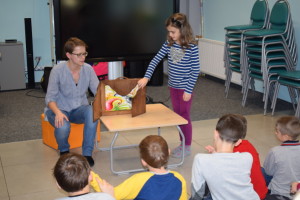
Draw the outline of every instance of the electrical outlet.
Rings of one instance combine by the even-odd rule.
[[[35,59],[36,62],[39,62],[41,60],[41,56],[36,56]]]

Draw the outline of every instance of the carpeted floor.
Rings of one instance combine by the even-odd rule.
[[[41,134],[40,115],[43,111],[45,105],[44,100],[45,93],[40,89],[34,89],[32,90],[26,90],[14,91],[0,92],[0,143],[4,143],[36,139],[41,139]],[[198,80],[194,93],[191,116],[193,121],[217,118],[226,113],[237,113],[245,115],[263,113],[263,109],[262,94],[255,92],[249,92],[247,103],[245,107],[241,106],[242,95],[239,86],[231,86],[227,100],[224,96],[224,82],[214,78],[201,76]],[[164,82],[163,86],[147,86],[147,95],[155,102],[160,102],[171,108],[171,104],[169,96],[169,92],[167,86],[167,77],[164,77]],[[278,101],[276,111],[290,111],[293,113],[291,104],[283,101]],[[106,130],[103,126],[101,129]]]

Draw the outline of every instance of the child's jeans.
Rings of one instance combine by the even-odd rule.
[[[266,173],[263,167],[261,169],[266,182],[267,187],[271,181],[273,177],[274,176],[271,176],[267,174]]]

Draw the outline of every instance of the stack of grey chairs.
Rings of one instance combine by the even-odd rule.
[[[287,0],[277,0],[272,8],[268,25],[266,29],[247,31],[243,33],[243,45],[242,54],[244,55],[241,61],[241,65],[244,66],[244,77],[245,83],[242,102],[242,105],[245,106],[249,89],[250,86],[255,91],[255,80],[261,80],[263,88],[264,114],[267,112],[268,98],[273,99],[274,90],[274,86],[277,81],[279,73],[294,70],[297,63],[297,48],[295,38],[294,29],[291,16],[289,4]]]
[[[227,99],[229,91],[232,75],[233,72],[240,73],[241,77],[242,91],[243,91],[245,83],[245,72],[247,72],[243,69],[242,62],[242,58],[244,57],[243,52],[243,32],[251,30],[259,30],[264,29],[268,27],[269,15],[269,8],[267,0],[256,0],[251,10],[250,23],[245,25],[241,25],[231,26],[225,27],[226,34],[225,36],[224,57],[225,73],[226,77],[225,84],[225,95]]]

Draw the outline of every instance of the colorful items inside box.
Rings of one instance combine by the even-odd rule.
[[[106,99],[105,107],[106,111],[114,111],[127,110],[131,110],[132,106],[132,98],[134,98],[137,93],[138,89],[139,89],[138,85],[134,88],[132,89],[130,93],[124,96],[119,95],[116,91],[115,91],[108,85],[106,85],[105,88],[105,101]]]

